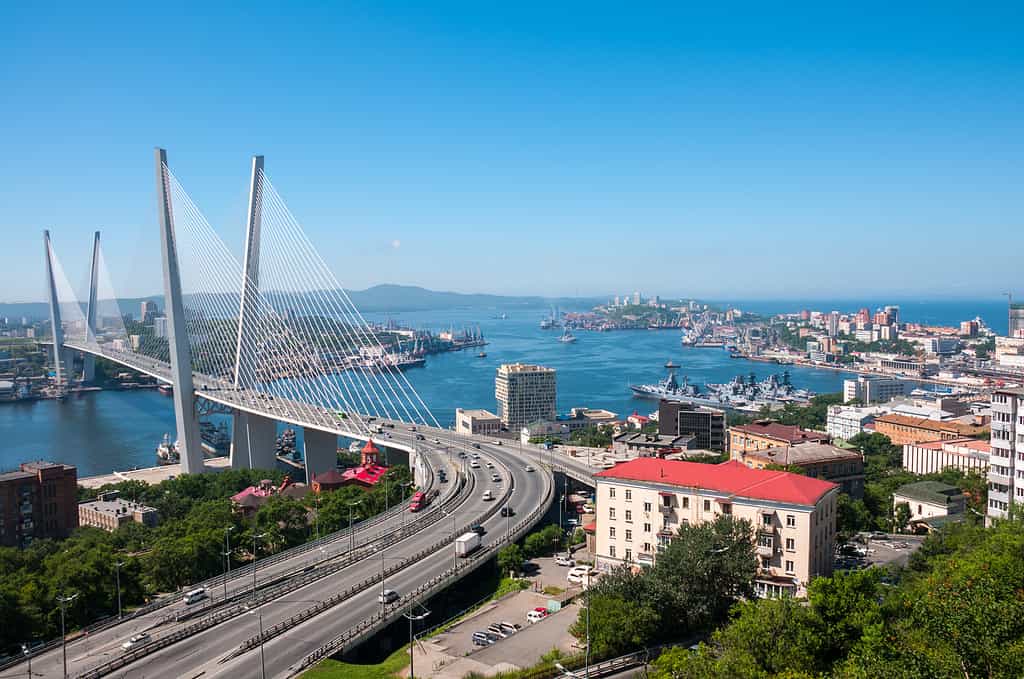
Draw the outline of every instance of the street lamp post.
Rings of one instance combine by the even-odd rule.
[[[262,539],[266,536],[266,533],[253,534],[253,563],[252,567],[253,571],[252,600],[255,601],[256,597],[256,576],[258,555],[257,554],[257,540]]]
[[[21,646],[23,654],[27,658],[28,666],[28,675],[29,679],[31,679],[32,675],[31,662],[32,655],[28,644],[23,643]]]
[[[349,520],[350,542],[350,552],[355,550],[355,528],[353,522],[353,508],[357,506],[363,501],[360,500],[348,503],[349,509]]]
[[[263,630],[262,625],[262,611],[257,607],[252,608],[246,607],[248,613],[256,614],[258,621],[258,627],[260,651],[261,673],[261,679],[266,679]]]
[[[318,543],[320,537],[319,532],[319,493],[315,493],[315,538]]]
[[[114,567],[115,565],[116,588],[117,592],[118,620],[122,620],[122,604],[119,573],[120,569],[126,564],[123,562],[115,562]]]
[[[415,621],[423,620],[430,615],[430,610],[425,610],[425,612],[419,615],[412,615],[409,611],[403,614],[409,622],[409,629],[410,665],[409,679],[414,679],[414,629],[413,625]]]
[[[225,527],[225,549],[223,553],[225,560],[224,583],[223,581],[224,598],[227,599],[227,583],[230,573],[230,553],[231,555],[229,536],[230,532],[234,530],[234,526]]]
[[[68,597],[60,595],[56,598],[60,606],[61,616],[62,653],[63,663],[63,677],[67,679],[68,674],[67,669],[66,642],[66,637],[65,618],[67,605],[75,600],[78,596],[77,593]]]

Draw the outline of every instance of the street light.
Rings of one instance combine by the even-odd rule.
[[[246,614],[257,614],[258,624],[261,670],[261,678],[266,679],[265,667],[264,644],[262,622],[262,612],[258,607],[250,608],[249,606],[245,606]]]
[[[409,621],[410,666],[409,679],[414,679],[414,640],[413,625],[414,621],[422,620],[430,615],[430,611],[425,609],[425,612],[419,615],[413,615],[409,612],[403,613],[404,617]]]
[[[31,662],[32,655],[29,647],[27,643],[22,643],[21,646],[23,654],[27,659],[28,665],[28,675],[30,679],[31,679],[32,675]]]
[[[119,574],[120,568],[124,566],[125,562],[115,562],[116,587],[117,591],[118,619],[122,620],[122,605],[120,583]]]
[[[68,597],[60,595],[56,598],[60,605],[61,617],[62,651],[63,665],[63,677],[67,679],[68,674],[67,669],[66,642],[65,618],[67,605],[75,600],[78,596],[77,593]]]
[[[225,551],[222,553],[225,558],[225,566],[223,587],[225,600],[227,598],[227,583],[230,573],[230,557],[231,553],[229,537],[230,532],[234,530],[234,526],[227,526],[225,529]]]
[[[257,540],[262,539],[266,537],[266,532],[253,535],[253,565],[252,563],[253,575],[252,598],[255,602],[256,594],[256,576],[258,555],[257,554]]]
[[[453,512],[449,512],[442,507],[441,510],[444,516],[452,518],[452,530],[453,552],[453,569],[457,569],[458,559],[458,547],[455,542],[456,520],[456,516]]]
[[[349,520],[350,542],[350,551],[354,551],[355,547],[355,528],[353,522],[353,508],[361,504],[362,500],[353,501],[348,503],[349,509]]]

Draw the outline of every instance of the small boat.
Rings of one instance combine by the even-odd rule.
[[[177,446],[177,442],[171,443],[169,435],[165,433],[163,440],[157,447],[156,451],[157,455],[157,461],[159,465],[177,464],[180,460]]]
[[[565,326],[562,334],[559,338],[558,341],[562,343],[571,343],[575,342],[577,338],[573,334],[568,326]]]
[[[477,357],[480,358],[485,358],[487,357],[487,353],[482,351],[478,353]]]

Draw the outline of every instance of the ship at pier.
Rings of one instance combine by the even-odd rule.
[[[807,403],[815,394],[807,390],[795,388],[791,383],[788,371],[779,376],[773,374],[758,382],[753,372],[748,378],[738,377],[726,384],[706,384],[703,391],[684,376],[681,383],[676,378],[676,365],[670,361],[666,366],[669,375],[656,384],[631,385],[630,389],[635,397],[693,404],[738,411],[757,412],[766,406],[770,408],[792,403],[799,404]]]

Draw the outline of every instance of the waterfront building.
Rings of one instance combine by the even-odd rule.
[[[101,494],[96,500],[82,503],[78,505],[78,518],[80,526],[89,526],[112,532],[116,531],[123,524],[133,522],[154,528],[158,522],[158,512],[155,508],[119,498],[117,491],[112,492]]]
[[[725,411],[703,406],[687,403],[673,402],[662,399],[659,403],[658,416],[658,433],[662,435],[679,436],[693,436],[695,440],[694,444],[697,448],[722,451],[725,447]]]
[[[143,324],[150,324],[158,312],[158,307],[153,301],[147,300],[141,301],[140,320]]]
[[[910,510],[910,523],[938,517],[962,514],[965,510],[965,497],[961,489],[950,485],[935,481],[920,481],[901,486],[893,492],[893,513],[900,504],[907,504]]]
[[[879,367],[884,372],[892,374],[903,374],[919,376],[925,372],[925,363],[913,358],[897,356],[890,357],[883,357],[879,359]]]
[[[864,403],[885,403],[895,397],[905,395],[910,389],[909,383],[901,379],[876,375],[859,375],[855,378],[844,380],[843,385],[844,402],[858,400]]]
[[[908,443],[903,445],[902,466],[906,471],[921,475],[937,473],[949,468],[954,468],[966,474],[973,470],[983,475],[987,474],[992,444],[988,441],[971,438],[959,438],[950,440],[941,440],[917,443]]]
[[[960,322],[960,335],[967,337],[977,337],[979,330],[979,324],[977,320],[970,320]]]
[[[499,433],[501,429],[501,421],[498,416],[484,409],[466,409],[458,408],[455,412],[456,433],[469,434],[494,435]]]
[[[932,441],[979,437],[988,434],[989,429],[982,418],[975,418],[980,421],[970,423],[954,420],[936,420],[893,413],[877,416],[874,422],[875,431],[888,436],[894,445]]]
[[[21,463],[19,470],[0,474],[0,546],[24,548],[36,539],[67,537],[71,530],[78,527],[77,494],[77,469],[73,466],[43,461]]]
[[[755,451],[732,451],[731,458],[751,468],[762,469],[769,465],[776,465],[801,468],[807,477],[823,479],[838,484],[843,492],[855,499],[862,498],[865,478],[863,456],[859,451],[845,449],[825,443],[809,442],[790,446],[781,446]]]
[[[877,406],[856,407],[848,406],[834,405],[828,407],[826,431],[831,437],[847,440],[865,431],[866,425],[872,423],[877,416],[888,412],[885,408]]]
[[[991,445],[988,472],[988,497],[987,520],[1007,518],[1011,505],[1024,503],[1024,478],[1019,476],[1024,469],[1024,441],[1020,440],[1024,432],[1024,426],[1019,422],[1024,415],[1024,388],[1003,388],[995,391],[991,398],[991,411],[992,415],[990,441]]]
[[[556,420],[556,374],[555,369],[541,366],[517,363],[501,365],[498,369],[495,385],[495,394],[498,406],[498,415],[504,428],[514,431],[537,420]]]
[[[826,433],[805,430],[793,425],[785,425],[769,420],[761,420],[745,425],[736,425],[729,428],[729,452],[740,451],[746,452],[761,450],[781,446],[790,446],[808,442],[829,443],[829,437]]]
[[[595,566],[604,572],[623,564],[654,565],[660,548],[667,545],[683,524],[698,525],[724,514],[749,521],[754,526],[758,564],[755,587],[760,596],[803,595],[811,578],[832,574],[838,486],[831,482],[782,471],[751,469],[736,461],[713,464],[645,458],[637,458],[596,474]]]

